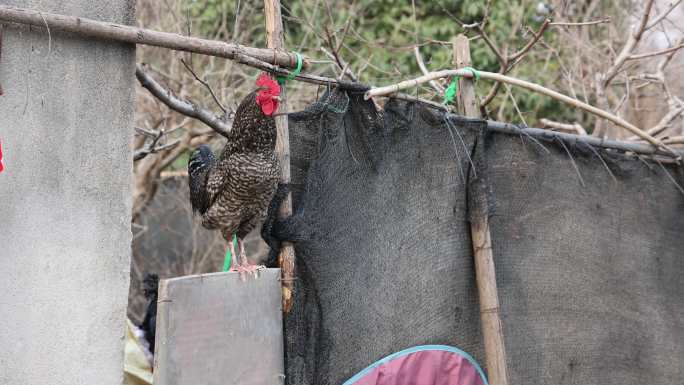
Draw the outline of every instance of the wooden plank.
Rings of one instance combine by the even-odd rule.
[[[278,259],[279,265],[282,271],[282,292],[283,310],[286,314],[291,310],[293,298],[293,285],[295,273],[295,257],[293,245],[289,242],[283,242]],[[283,50],[284,42],[280,0],[264,0],[265,15],[267,36],[267,46],[276,50]],[[282,168],[281,183],[289,184],[291,178],[289,136],[287,115],[280,115],[275,118],[277,131],[276,151]],[[280,207],[279,217],[283,218],[292,215],[292,201],[290,193]],[[281,102],[278,112],[282,113],[287,111],[286,92],[284,86],[281,93]]]
[[[492,385],[508,385],[505,349],[498,296],[487,209],[481,208],[482,215],[471,215],[471,233],[479,298],[482,330],[485,348],[485,356],[489,382]],[[479,107],[475,94],[475,87],[472,79],[462,77],[459,81],[459,91],[457,108],[461,114],[470,117],[480,117]],[[453,41],[454,64],[460,68],[471,66],[469,43],[467,36],[459,35]]]
[[[159,286],[155,359],[154,366],[154,383],[158,385],[281,384],[284,378],[284,370],[280,273],[280,269],[265,269],[260,271],[258,278],[248,277],[243,281],[237,273],[217,273],[162,280]]]

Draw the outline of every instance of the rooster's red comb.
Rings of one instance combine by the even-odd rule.
[[[280,85],[266,73],[262,73],[257,80],[256,84],[259,88],[256,97],[256,103],[260,106],[262,111],[265,115],[270,116],[277,110],[281,91]]]
[[[258,87],[269,94],[273,96],[279,96],[281,91],[280,86],[277,81],[272,78],[266,73],[262,73],[258,78],[256,82],[257,87]]]

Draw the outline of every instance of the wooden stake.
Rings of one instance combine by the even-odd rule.
[[[479,298],[482,329],[484,341],[486,363],[489,381],[491,385],[508,385],[505,351],[498,296],[487,209],[485,200],[484,207],[477,208],[475,215],[471,215],[471,233]],[[458,110],[467,117],[481,117],[476,97],[474,83],[472,79],[461,77],[459,81]],[[453,60],[455,65],[459,67],[467,67],[471,66],[469,42],[466,36],[458,35],[453,42]],[[486,194],[486,190],[471,189],[483,194]],[[473,209],[469,201],[469,211]],[[471,195],[470,199],[479,200]]]
[[[480,114],[475,94],[475,88],[473,80],[468,78],[460,77],[458,81],[459,83],[459,91],[457,97],[457,111],[462,115],[470,117],[481,117]],[[453,48],[453,64],[458,68],[470,67],[472,64],[469,47],[468,38],[464,35],[460,34],[452,40]]]
[[[291,310],[293,298],[293,289],[295,264],[294,263],[295,258],[293,245],[289,242],[283,242],[278,260],[282,273],[283,312],[287,313]],[[267,46],[278,51],[284,49],[284,41],[280,0],[264,0],[265,15],[267,36]],[[288,184],[291,176],[288,122],[287,115],[278,115],[276,119],[277,134],[276,149],[282,169],[281,182]],[[292,215],[292,203],[291,194],[288,195],[279,210],[279,217],[283,218]],[[279,112],[286,112],[286,94],[284,86],[281,93]]]

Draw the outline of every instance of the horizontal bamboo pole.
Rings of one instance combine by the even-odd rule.
[[[244,59],[245,55],[263,62],[287,68],[295,68],[297,63],[296,55],[280,50],[249,47],[236,44],[185,36],[179,34],[163,32],[78,17],[62,15],[0,5],[0,21],[24,24],[55,30],[59,30],[89,37],[127,43],[148,45],[230,59],[243,64],[247,64]],[[304,58],[303,67],[307,68],[310,64],[308,59]]]
[[[538,128],[525,128],[517,126],[513,124],[488,120],[487,125],[488,129],[495,132],[519,135],[526,135],[538,139],[546,139],[551,140],[555,138],[559,138],[569,143],[581,143],[597,147],[612,149],[643,155],[647,155],[651,156],[655,155],[672,156],[673,154],[661,150],[648,144],[629,141],[623,141],[600,138],[588,135],[578,135]],[[675,157],[679,158],[684,157],[684,151],[673,150]]]
[[[621,118],[615,115],[555,91],[534,83],[496,73],[484,71],[478,71],[481,78],[514,85],[551,97],[572,106],[586,111],[592,114],[610,121],[626,129],[635,135],[668,153],[673,156],[676,156],[674,152],[659,140],[653,137],[642,130]],[[430,81],[442,78],[455,76],[471,78],[474,76],[470,70],[458,69],[456,70],[445,70],[433,72],[426,75],[387,86],[374,88],[365,93],[365,98],[368,99],[373,97],[390,95],[404,89],[411,88]]]

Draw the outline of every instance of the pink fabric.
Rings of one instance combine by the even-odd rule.
[[[412,353],[398,357],[375,368],[361,379],[355,382],[355,385],[484,385],[482,379],[473,365],[464,357],[449,351],[427,350]]]

